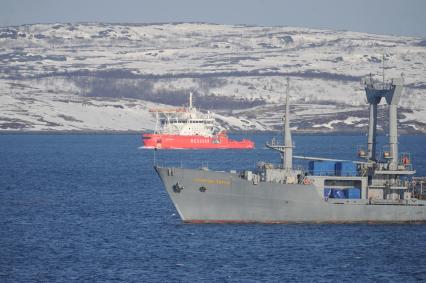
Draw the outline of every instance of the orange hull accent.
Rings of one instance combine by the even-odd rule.
[[[251,140],[244,139],[241,141],[237,141],[229,139],[225,133],[221,133],[217,135],[212,137],[207,137],[195,135],[187,136],[180,135],[158,134],[143,134],[142,136],[144,148],[159,149],[254,149],[254,144]]]

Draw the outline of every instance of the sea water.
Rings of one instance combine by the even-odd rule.
[[[0,282],[260,282],[283,282],[287,281],[306,282],[405,282],[426,281],[426,224],[394,224],[312,225],[212,224],[202,225],[181,223],[178,215],[153,168],[153,163],[190,167],[204,166],[216,170],[251,169],[260,159],[279,164],[280,155],[263,147],[274,134],[257,134],[247,135],[256,142],[256,150],[202,150],[156,151],[139,149],[141,142],[139,135],[16,135],[0,135]],[[294,153],[300,155],[348,159],[354,159],[359,145],[365,144],[366,136],[330,135],[296,135]],[[410,151],[419,175],[426,176],[426,136],[400,136],[400,151]],[[380,144],[386,144],[386,137],[379,137]],[[232,135],[238,140],[243,135]],[[295,165],[306,165],[301,161]]]

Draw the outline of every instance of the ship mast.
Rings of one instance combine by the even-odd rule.
[[[285,115],[283,118],[284,123],[283,136],[284,144],[277,144],[273,139],[271,143],[266,143],[266,147],[278,151],[282,154],[282,168],[286,171],[292,171],[293,147],[291,132],[290,125],[290,103],[289,99],[290,81],[288,77],[287,79],[286,96],[286,100]]]
[[[285,117],[283,118],[285,119],[284,124],[284,149],[285,147],[284,153],[283,168],[287,171],[293,170],[292,169],[292,162],[293,154],[292,150],[293,146],[292,143],[292,139],[290,127],[290,113],[289,92],[290,85],[289,81],[289,78],[287,78],[286,99]]]

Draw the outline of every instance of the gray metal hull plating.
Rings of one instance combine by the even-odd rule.
[[[290,184],[282,184],[270,182],[260,182],[256,184],[241,178],[232,173],[178,168],[169,168],[155,167],[168,193],[180,216],[184,222],[202,223],[228,222],[245,223],[257,222],[262,223],[336,223],[359,222],[421,222],[426,221],[426,201],[415,201],[396,204],[369,204],[367,200],[325,200],[315,186],[311,185]],[[182,188],[180,192],[175,191],[176,183]]]

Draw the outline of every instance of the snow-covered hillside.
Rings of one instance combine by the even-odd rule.
[[[79,131],[101,130],[136,131],[154,129],[154,118],[148,110],[161,104],[161,107],[181,105],[186,102],[189,90],[194,93],[197,106],[215,111],[217,120],[225,128],[239,130],[273,130],[279,128],[283,109],[283,96],[287,75],[291,80],[291,91],[294,115],[292,126],[299,131],[364,131],[367,124],[367,107],[360,78],[371,73],[381,79],[383,54],[385,59],[385,78],[400,77],[402,73],[406,84],[400,107],[401,128],[407,131],[426,132],[426,40],[420,38],[369,34],[344,31],[316,30],[306,28],[233,26],[195,23],[169,24],[86,24],[39,24],[0,28],[0,130],[30,131],[34,130]],[[380,107],[379,128],[386,128],[386,105]]]

